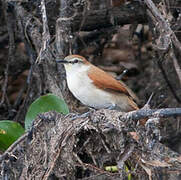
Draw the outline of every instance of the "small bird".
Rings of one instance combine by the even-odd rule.
[[[136,96],[122,81],[118,81],[106,72],[95,66],[89,62],[83,57],[79,55],[70,55],[61,60],[57,60],[58,63],[63,63],[66,71],[66,76],[68,87],[72,94],[80,101],[85,105],[92,107],[96,109],[107,108],[117,109],[117,108],[121,111],[126,112],[135,110],[139,109],[137,105],[133,100],[138,100]]]

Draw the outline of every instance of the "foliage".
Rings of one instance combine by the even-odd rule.
[[[35,119],[38,114],[50,111],[56,111],[64,114],[68,114],[69,112],[68,108],[65,102],[60,98],[52,94],[49,94],[42,96],[35,100],[30,106],[26,115],[25,120],[25,129],[28,130],[28,129],[32,124],[33,120]]]
[[[15,141],[24,133],[24,129],[19,123],[8,120],[3,120],[1,121],[0,122],[0,150],[5,150]]]

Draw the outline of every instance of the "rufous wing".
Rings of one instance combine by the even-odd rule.
[[[131,99],[128,97],[129,98],[128,102],[129,100],[129,105],[131,106],[133,110],[138,110],[139,108],[137,104]]]
[[[89,70],[88,75],[91,80],[92,80],[94,85],[102,89],[109,90],[114,90],[112,91],[123,93],[131,97],[135,100],[137,100],[138,99],[134,93],[121,81],[118,81],[115,79],[110,75],[104,71],[100,69],[93,65],[92,65],[90,69]],[[137,104],[135,103],[132,105],[134,106]],[[132,101],[131,98],[130,101]]]

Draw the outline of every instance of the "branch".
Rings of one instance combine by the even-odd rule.
[[[158,127],[153,124],[150,126],[139,126],[133,121],[126,121],[121,118],[136,119],[146,117],[169,117],[175,115],[181,115],[181,108],[168,108],[153,110],[141,109],[137,111],[126,113],[104,109],[91,112],[89,117],[79,117],[72,120],[72,114],[65,116],[55,112],[48,112],[43,114],[35,119],[33,129],[31,136],[32,137],[31,142],[27,143],[27,138],[24,139],[10,148],[8,152],[1,156],[1,163],[0,169],[6,170],[4,174],[10,179],[14,179],[14,177],[27,176],[31,179],[47,179],[53,174],[58,175],[58,177],[65,177],[69,179],[75,179],[77,170],[81,169],[82,175],[86,170],[86,164],[89,164],[89,167],[95,167],[94,169],[89,168],[89,177],[97,174],[101,175],[106,164],[116,163],[122,175],[125,176],[124,167],[125,161],[130,162],[130,166],[134,168],[134,172],[145,176],[145,171],[140,171],[142,166],[149,168],[153,175],[158,173],[158,170],[164,170],[169,167],[170,171],[180,170],[181,166],[181,159],[180,155],[159,142],[159,139],[157,133]],[[11,157],[13,157],[16,156],[16,161],[12,161]],[[6,162],[6,167],[2,166],[4,162]],[[115,173],[108,173],[113,177]],[[139,172],[134,164],[137,164]],[[85,162],[84,156],[88,157]],[[133,138],[134,134],[138,138]],[[12,156],[7,156],[9,154]]]
[[[159,28],[156,29],[160,32],[160,34],[162,37],[164,42],[163,43],[162,50],[166,50],[168,49],[171,42],[173,42],[173,43],[175,46],[180,52],[181,54],[181,44],[180,42],[171,28],[169,22],[164,19],[164,17],[163,17],[158,9],[152,1],[153,0],[145,0],[145,3],[155,19],[157,20],[155,22],[153,19],[153,22],[157,24],[154,25]]]
[[[174,88],[168,78],[166,72],[163,67],[162,64],[163,60],[163,56],[161,57],[159,57],[158,53],[156,53],[156,57],[159,59],[158,62],[158,66],[161,71],[164,78],[170,90],[174,97],[177,101],[179,103],[181,103],[181,101],[179,97],[178,95],[177,97],[177,95]]]
[[[42,76],[46,85],[45,87],[47,87],[49,91],[61,97],[62,95],[60,87],[61,85],[63,86],[61,83],[57,84],[57,77],[54,73],[56,68],[55,67],[55,63],[50,63],[53,58],[51,53],[50,48],[48,50],[45,48],[49,47],[49,43],[50,39],[49,28],[48,30],[46,15],[45,6],[42,0],[41,8],[44,16],[42,17],[43,19],[43,34],[39,33],[41,32],[42,25],[40,21],[25,10],[21,5],[17,4],[15,6],[15,10],[18,21],[24,31],[25,36],[27,41],[27,44],[31,47],[35,48],[37,54],[41,55],[41,59],[44,51],[45,52],[46,50],[46,56],[44,55],[43,59],[45,59],[43,64],[42,62],[43,69],[43,73]],[[36,65],[35,65],[37,69],[40,66]],[[35,57],[38,55],[34,55]],[[34,64],[34,62],[31,63]],[[43,90],[46,91],[46,89]]]
[[[181,56],[181,44],[180,42],[173,31],[170,26],[170,24],[162,15],[158,9],[152,1],[153,0],[145,0],[145,3],[150,11],[149,14],[153,21],[157,30],[160,34],[159,41],[157,41],[157,49],[161,51],[157,53],[156,54],[157,57],[159,53],[164,54],[168,53],[170,47],[175,46]],[[177,101],[179,103],[181,102],[180,98],[177,95],[174,89],[169,81],[165,72],[163,68],[161,63],[158,61],[159,68],[161,69],[163,75],[165,80],[166,80],[168,87],[169,85],[170,90]],[[179,81],[181,77],[180,72],[180,68],[177,62],[177,60],[174,54],[173,54],[174,52],[172,48],[172,53],[173,55],[171,56],[173,60],[174,65],[179,79]],[[164,57],[159,56],[162,58]]]
[[[181,116],[181,108],[169,108],[157,109],[153,109],[143,108],[141,109],[136,111],[132,111],[127,113],[120,117],[120,119],[130,120],[130,119],[135,121],[146,118],[166,118],[170,117]]]
[[[44,59],[47,54],[48,49],[50,40],[50,36],[48,24],[46,9],[45,4],[45,0],[42,0],[41,3],[41,10],[42,18],[43,26],[42,41],[41,49],[37,58],[36,62],[39,63],[40,63],[42,59]]]
[[[145,10],[141,5],[142,4],[137,2],[133,2],[131,3],[123,6],[117,7],[113,7],[109,9],[93,10],[88,11],[86,19],[83,25],[81,30],[85,31],[89,31],[91,30],[105,28],[113,26],[118,25],[130,24],[134,22],[143,23],[147,22]],[[79,29],[79,26],[82,20],[82,14],[78,13],[75,17],[71,22],[74,31],[75,31]]]

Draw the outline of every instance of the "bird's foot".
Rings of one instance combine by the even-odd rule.
[[[118,105],[114,104],[115,105],[111,105],[107,108],[105,109],[114,110],[120,111],[120,107]]]

